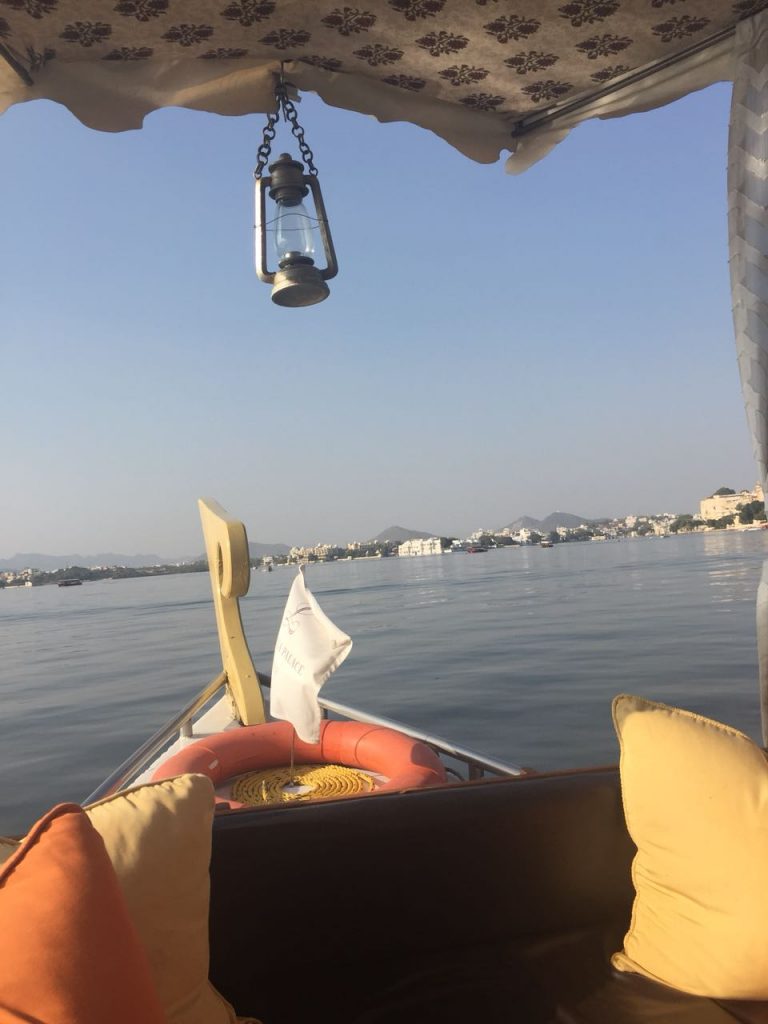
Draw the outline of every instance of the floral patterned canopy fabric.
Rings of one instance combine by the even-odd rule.
[[[511,131],[519,117],[582,94],[712,37],[765,6],[765,0],[353,0],[354,5],[325,0],[0,0],[0,110],[26,99],[44,97],[64,102],[84,123],[109,131],[139,126],[145,113],[162,106],[182,105],[232,114],[272,109],[273,74],[284,61],[293,84],[317,92],[327,101],[389,120],[408,120],[432,129],[478,160],[494,160],[502,149],[514,149]]]

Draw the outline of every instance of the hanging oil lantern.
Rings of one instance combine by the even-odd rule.
[[[255,201],[255,245],[256,271],[259,279],[272,285],[272,301],[286,307],[308,306],[324,300],[329,295],[328,280],[336,275],[338,267],[312,152],[306,142],[293,104],[288,97],[282,74],[276,88],[277,111],[268,117],[255,171],[256,190]],[[269,157],[276,124],[281,112],[297,140],[304,163],[283,152],[270,166],[268,177],[262,173]],[[321,248],[324,255],[325,267],[318,267],[314,261]],[[269,270],[269,251],[271,247],[276,269]],[[311,194],[314,216],[308,209],[304,201]],[[267,198],[275,204],[268,211]]]

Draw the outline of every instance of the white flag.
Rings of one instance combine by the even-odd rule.
[[[302,741],[309,743],[319,742],[321,713],[317,698],[320,688],[347,656],[352,646],[351,638],[335,626],[322,610],[306,585],[301,568],[292,585],[277,638],[272,668],[270,696],[270,712],[273,717],[289,721]]]

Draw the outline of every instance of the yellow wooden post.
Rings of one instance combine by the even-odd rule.
[[[209,568],[223,668],[238,715],[244,725],[263,723],[266,719],[261,691],[243,629],[238,600],[248,592],[250,577],[250,562],[247,536],[243,523],[230,517],[224,508],[210,498],[198,500]]]

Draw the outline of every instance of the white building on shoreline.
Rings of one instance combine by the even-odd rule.
[[[419,556],[437,554],[442,554],[442,546],[440,537],[425,538],[427,539],[415,538],[409,539],[398,546],[397,552],[398,556]]]

